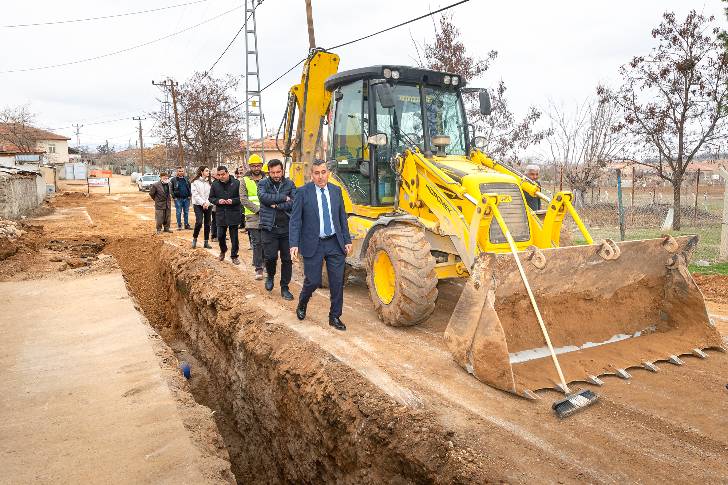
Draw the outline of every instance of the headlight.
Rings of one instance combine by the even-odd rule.
[[[459,77],[455,76],[452,76],[452,85],[455,86],[459,84]]]
[[[400,75],[399,71],[395,70],[394,69],[391,73],[393,79],[397,80],[398,78],[399,80]]]
[[[446,85],[449,85],[451,81],[451,77],[449,75],[445,75],[443,79],[443,83]]]
[[[392,70],[389,68],[384,68],[383,71],[383,76],[388,79],[392,77]]]

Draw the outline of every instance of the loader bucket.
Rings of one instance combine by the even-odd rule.
[[[567,381],[601,383],[600,377],[609,374],[629,378],[628,368],[640,367],[656,372],[655,362],[666,361],[679,364],[681,355],[688,354],[704,357],[704,349],[724,349],[721,337],[709,319],[702,294],[688,271],[687,262],[697,242],[697,235],[656,239],[525,251],[519,255]],[[526,397],[535,397],[533,391],[550,388],[561,390],[557,374],[512,254],[483,253],[479,256],[445,331],[446,342],[456,361],[481,381],[494,387]]]

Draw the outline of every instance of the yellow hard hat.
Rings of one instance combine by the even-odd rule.
[[[252,154],[248,159],[248,165],[255,164],[263,164],[263,161],[261,157],[257,154]]]
[[[266,173],[268,172],[268,164],[269,163],[265,162],[262,167],[262,171]]]

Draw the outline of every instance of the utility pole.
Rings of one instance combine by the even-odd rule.
[[[144,152],[143,137],[142,124],[142,120],[147,119],[145,118],[137,117],[133,117],[133,119],[139,122],[138,126],[139,136],[140,153],[141,169],[141,173],[143,174],[145,173]]]
[[[77,147],[80,151],[80,128],[81,128],[85,125],[77,124],[71,126],[75,127],[75,131],[77,142]]]
[[[246,85],[245,100],[245,151],[244,155],[246,163],[251,153],[251,119],[257,119],[260,137],[260,147],[259,154],[265,163],[264,143],[265,139],[264,126],[264,120],[262,108],[259,55],[257,40],[257,32],[255,10],[262,0],[246,0],[245,19],[245,81]]]
[[[309,45],[310,49],[314,49],[316,46],[315,35],[314,30],[311,0],[305,0],[307,20],[308,31]]]
[[[160,86],[170,91],[172,98],[172,102],[175,124],[177,143],[178,144],[177,153],[178,162],[179,166],[184,166],[184,154],[183,150],[177,105],[177,97],[176,88],[178,83],[169,78],[161,82],[152,81],[152,84],[156,86]]]

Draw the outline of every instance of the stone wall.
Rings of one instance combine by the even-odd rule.
[[[0,172],[0,218],[15,219],[28,214],[39,205],[42,203],[46,195],[46,183],[41,175],[27,172],[23,173],[12,173]]]

